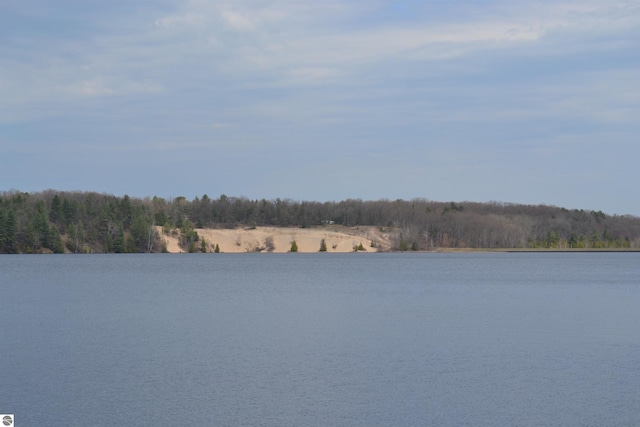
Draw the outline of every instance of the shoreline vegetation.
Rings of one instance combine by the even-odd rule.
[[[466,249],[446,248],[442,248],[434,251],[435,252],[442,252],[453,253],[457,252],[461,253],[482,252],[517,253],[615,253],[636,252],[640,252],[640,248],[603,248],[599,249],[595,248],[567,248],[563,249],[553,248],[538,248],[534,249],[526,248],[470,248]]]
[[[35,193],[14,191],[0,192],[0,254],[26,253],[252,253],[319,252],[336,253],[359,252],[607,252],[640,252],[640,217],[628,215],[608,215],[601,211],[573,210],[548,205],[527,205],[496,202],[439,202],[423,199],[366,201],[351,199],[338,202],[300,202],[287,199],[254,200],[223,195],[214,200],[205,195],[189,200],[181,196],[173,199],[120,197],[92,192],[68,192],[49,190]]]

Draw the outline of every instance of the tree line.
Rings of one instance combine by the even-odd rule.
[[[179,236],[182,247],[191,252],[199,251],[197,228],[225,228],[266,226],[307,227],[337,225],[348,226],[376,226],[394,236],[394,250],[431,250],[437,248],[578,248],[594,249],[615,248],[640,248],[640,217],[625,215],[609,215],[600,211],[568,209],[545,205],[529,205],[494,202],[437,202],[424,199],[367,201],[352,199],[336,202],[295,201],[290,199],[258,200],[222,195],[215,199],[205,195],[188,200],[184,197],[166,199],[158,197],[147,198],[122,197],[92,192],[65,192],[50,190],[31,194],[17,191],[0,193],[0,253],[85,252],[129,253],[134,252],[160,252],[166,249],[158,229]]]

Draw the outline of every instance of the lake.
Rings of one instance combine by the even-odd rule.
[[[0,256],[0,413],[15,414],[16,427],[33,426],[464,426],[640,426],[640,253],[388,253],[382,254],[188,254]]]

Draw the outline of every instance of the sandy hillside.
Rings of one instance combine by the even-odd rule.
[[[223,253],[271,252],[278,253],[290,252],[291,244],[295,239],[299,252],[318,252],[323,238],[326,242],[327,252],[354,252],[354,247],[361,244],[367,252],[375,252],[379,250],[387,250],[391,245],[389,235],[374,227],[356,227],[350,228],[342,227],[294,228],[266,227],[258,227],[254,229],[197,229],[198,236],[205,239],[208,251],[213,251],[217,244]],[[162,235],[167,245],[167,250],[172,253],[184,252],[179,246],[177,237]],[[201,244],[197,244],[198,250]]]

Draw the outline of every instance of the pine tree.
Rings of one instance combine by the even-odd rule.
[[[297,244],[295,240],[293,240],[291,244],[290,252],[298,252],[298,248]]]
[[[149,224],[145,218],[145,217],[141,215],[136,215],[133,219],[131,223],[131,227],[130,231],[133,241],[133,245],[129,249],[130,253],[133,248],[133,252],[145,252],[147,248],[147,244],[149,239]]]
[[[133,253],[138,252],[134,238],[130,235],[128,235],[125,241],[126,245],[125,249],[127,253]]]
[[[49,213],[49,219],[52,223],[57,224],[64,224],[64,215],[63,204],[60,198],[56,193],[53,198],[51,206]]]
[[[50,235],[51,233],[50,241],[51,239],[50,248],[54,253],[64,253],[64,246],[61,235],[60,234],[57,228],[54,226],[51,230]]]
[[[77,218],[77,212],[78,208],[76,202],[72,203],[67,199],[65,197],[62,204],[63,215],[68,224],[74,222],[79,218]]]
[[[0,218],[0,252],[11,254],[19,253],[18,236],[18,229],[16,215],[13,210],[8,210],[7,212],[1,211],[3,218]]]
[[[67,248],[71,251],[75,253],[77,253],[77,230],[75,224],[71,223],[70,223],[67,228],[68,238],[66,244]]]
[[[106,248],[107,251],[113,250],[113,252],[118,253],[125,253],[126,251],[124,233],[124,229],[121,224],[120,226],[117,233],[117,234],[113,240],[113,248]]]
[[[325,252],[327,251],[327,247],[325,239],[323,239],[322,238],[320,247],[319,252]]]
[[[44,247],[51,248],[51,236],[50,229],[47,217],[44,210],[44,204],[45,203],[41,202],[38,207],[38,212],[32,221],[32,228],[35,233],[34,238],[34,242],[35,249],[40,249]]]
[[[7,238],[6,233],[6,214],[4,210],[0,209],[0,253],[4,253],[6,251],[5,244]]]

